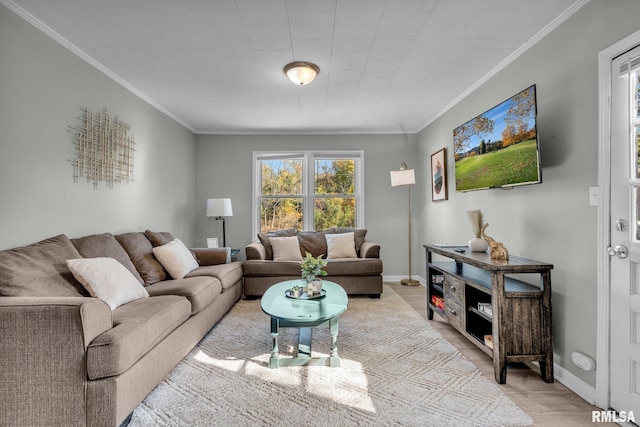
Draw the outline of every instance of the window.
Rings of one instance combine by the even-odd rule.
[[[363,172],[362,167],[363,151],[346,151],[322,152],[254,152],[255,175],[253,192],[254,234],[293,227],[299,230],[322,230],[334,227],[364,228]]]

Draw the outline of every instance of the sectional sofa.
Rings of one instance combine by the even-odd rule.
[[[0,426],[34,425],[43,426],[116,426],[124,422],[135,408],[238,300],[242,293],[242,264],[231,261],[228,249],[188,249],[168,233],[147,232],[100,234],[71,239],[61,235],[27,246],[0,252]]]

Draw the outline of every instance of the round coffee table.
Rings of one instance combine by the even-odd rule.
[[[275,369],[281,366],[325,365],[328,363],[330,367],[340,367],[337,345],[338,327],[338,318],[347,308],[348,298],[343,288],[334,282],[323,280],[323,290],[327,294],[321,297],[310,299],[286,297],[285,292],[296,285],[303,287],[304,280],[289,280],[272,285],[263,295],[261,301],[261,308],[271,319],[272,351],[268,367]],[[278,346],[279,327],[292,327],[300,329],[297,357],[291,358],[280,358]],[[329,327],[331,336],[331,352],[329,357],[311,357],[312,327]]]

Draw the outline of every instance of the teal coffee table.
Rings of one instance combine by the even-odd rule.
[[[264,312],[271,317],[272,351],[268,366],[273,369],[283,366],[324,365],[328,364],[332,367],[340,367],[337,345],[338,327],[338,317],[347,309],[348,299],[344,290],[340,285],[323,279],[323,290],[327,293],[319,298],[311,299],[286,297],[285,292],[295,285],[301,286],[305,283],[301,280],[290,280],[275,284],[266,291],[261,300],[261,307]],[[297,357],[289,358],[280,358],[278,344],[279,331],[281,327],[291,327],[300,329]],[[331,336],[331,352],[329,357],[311,357],[312,327],[329,327]]]

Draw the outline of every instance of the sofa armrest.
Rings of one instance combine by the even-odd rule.
[[[362,244],[360,248],[360,252],[359,257],[362,258],[379,258],[380,245],[374,242],[368,241],[365,240]]]
[[[111,311],[106,303],[95,298],[75,297],[0,297],[0,378],[0,399],[3,403],[3,409],[0,413],[0,425],[33,425],[42,424],[44,419],[51,424],[81,425],[86,423],[86,404],[85,399],[87,375],[86,366],[86,350],[90,342],[113,326]],[[67,410],[76,407],[75,411]]]
[[[260,241],[255,241],[246,246],[245,248],[246,260],[266,260],[267,258],[266,248],[262,244]]]
[[[231,262],[231,247],[223,247],[221,248],[194,248],[190,249],[196,256],[200,266],[206,266],[222,264],[226,264]]]

